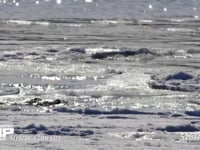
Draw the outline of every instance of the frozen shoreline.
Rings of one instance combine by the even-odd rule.
[[[15,132],[13,136],[19,139],[29,137],[34,140],[23,140],[10,139],[0,142],[0,149],[39,149],[51,150],[80,149],[137,149],[154,150],[167,149],[178,150],[199,149],[200,121],[200,102],[199,85],[200,79],[199,23],[199,19],[194,17],[193,9],[191,16],[183,7],[187,16],[163,16],[153,17],[129,18],[126,13],[118,14],[127,17],[117,18],[97,18],[89,17],[65,18],[59,13],[53,12],[60,17],[51,18],[34,18],[23,19],[29,14],[24,14],[17,19],[17,14],[11,18],[0,20],[1,47],[0,60],[0,112],[2,124],[13,124]],[[37,139],[38,138],[53,138],[54,136],[59,137],[57,141]],[[127,4],[127,8],[119,6],[127,12],[135,13]],[[47,3],[41,2],[34,11],[42,7],[47,7]],[[30,5],[34,8],[37,4],[24,1],[24,4]],[[110,10],[106,14],[110,17],[116,14]],[[91,9],[94,3],[88,4],[82,4]],[[109,6],[115,5],[116,1],[109,1]],[[152,4],[150,8],[161,8]],[[72,5],[75,7],[80,10],[79,5]],[[162,13],[174,13],[168,7],[170,11]],[[65,3],[76,3],[73,1],[67,1]],[[21,8],[16,6],[14,12]],[[64,7],[60,10],[70,11]],[[52,0],[48,6],[54,5]],[[43,14],[47,10],[40,9]],[[148,14],[152,14],[157,10],[153,10]],[[4,11],[7,6],[2,4]],[[63,6],[57,4],[54,8]],[[123,1],[124,4],[131,1]],[[137,4],[142,4],[139,0]],[[102,1],[103,5],[106,1]]]

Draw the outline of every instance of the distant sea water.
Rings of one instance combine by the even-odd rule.
[[[27,0],[1,0],[0,5],[1,11],[0,18],[7,19],[34,19],[39,20],[37,19],[74,18],[81,18],[104,19],[133,19],[140,18],[144,19],[167,17],[192,17],[196,16],[196,17],[200,15],[200,9],[199,11],[200,3],[198,0],[189,0],[191,1],[185,0]]]

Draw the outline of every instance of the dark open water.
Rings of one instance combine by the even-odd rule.
[[[185,0],[122,0],[93,0],[90,2],[83,0],[62,0],[60,5],[56,3],[60,0],[28,0],[30,1],[22,0],[2,0],[0,5],[1,9],[1,18],[11,19],[44,19],[73,18],[112,19],[114,18],[119,19],[131,19],[140,18],[138,19],[150,18],[152,19],[164,17],[191,17],[199,15],[199,10],[200,2],[197,0],[193,0],[189,1]]]

